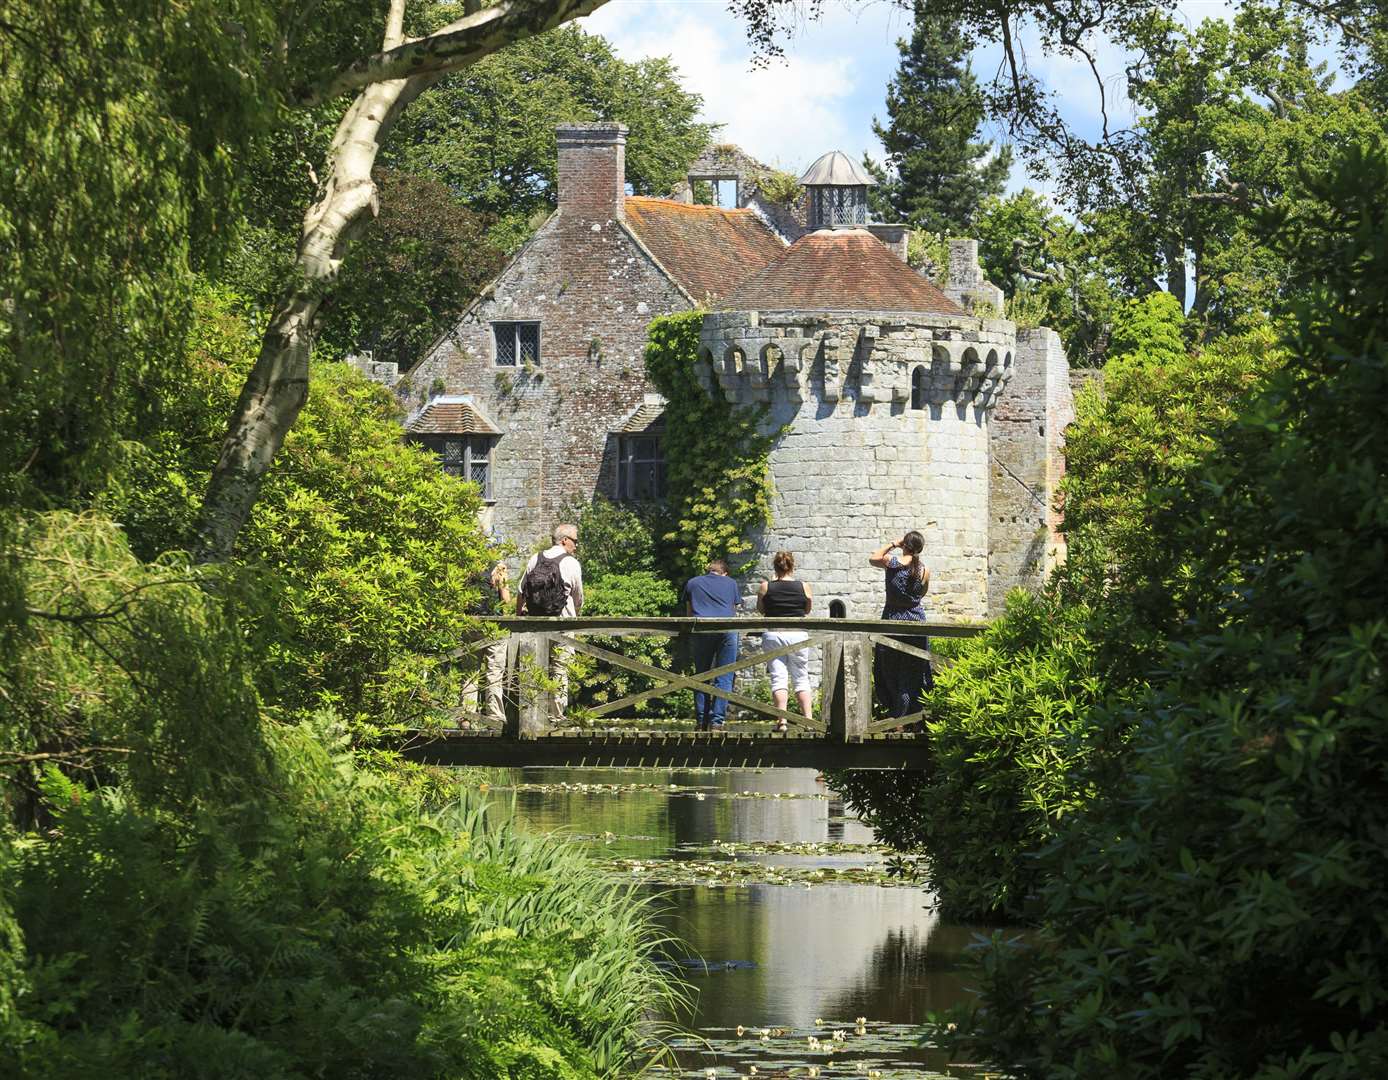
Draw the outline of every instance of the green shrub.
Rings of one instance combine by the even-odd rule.
[[[772,170],[758,176],[755,181],[757,192],[771,203],[789,207],[795,205],[801,197],[803,190],[798,178],[793,174],[778,170]]]
[[[658,516],[653,508],[634,509],[598,497],[589,502],[572,504],[564,513],[578,525],[582,544],[585,601],[584,616],[666,616],[680,613],[678,590],[666,577],[657,572],[658,558],[651,522]],[[653,687],[654,679],[578,653],[571,662],[571,702],[578,717],[582,711]],[[600,637],[589,638],[593,644],[650,665],[670,671],[674,655],[670,639],[658,636]],[[692,715],[692,695],[686,690],[631,707],[627,712],[645,716]]]
[[[1126,782],[1078,816],[1043,857],[1045,925],[1030,947],[996,941],[985,955],[984,1006],[974,1021],[985,1053],[1033,1077],[1196,1077],[1347,1080],[1388,1072],[1387,877],[1383,853],[1388,842],[1388,700],[1382,675],[1388,644],[1388,448],[1383,421],[1388,385],[1388,214],[1379,195],[1388,185],[1388,156],[1351,147],[1331,176],[1308,180],[1313,198],[1293,218],[1273,218],[1269,234],[1297,289],[1287,347],[1295,360],[1277,373],[1156,519],[1184,573],[1177,585],[1188,620],[1167,651],[1149,698],[1100,718],[1134,730]]]
[[[630,573],[658,571],[657,536],[662,529],[661,508],[652,504],[625,504],[612,501],[599,495],[589,500],[572,501],[561,512],[560,518],[578,525],[582,546],[580,553],[586,589],[587,583]]]
[[[0,747],[6,805],[46,828],[0,833],[0,971],[13,976],[0,995],[0,1074],[33,1077],[271,1076],[586,1078],[627,1072],[644,1012],[667,1003],[668,988],[651,961],[659,944],[646,909],[558,840],[522,838],[468,805],[432,814],[398,778],[361,769],[341,725],[322,715],[283,725],[262,712],[252,680],[266,640],[247,633],[237,613],[247,602],[234,577],[169,560],[149,566],[132,557],[119,530],[102,518],[53,514],[15,526],[4,584],[28,618],[10,622],[0,642]]]
[[[235,564],[262,578],[262,588],[273,594],[275,644],[260,670],[260,691],[284,708],[308,712],[331,705],[365,742],[386,728],[428,726],[456,701],[456,687],[438,660],[475,625],[465,611],[476,596],[476,577],[488,558],[479,524],[477,487],[443,474],[432,455],[403,443],[395,404],[388,393],[340,363],[314,364],[309,399],[264,484],[259,500],[238,542]],[[123,524],[134,548],[144,559],[189,546],[200,500],[229,414],[257,346],[254,330],[231,294],[207,291],[199,300],[191,378],[165,406],[164,428],[143,443],[128,445],[125,466],[115,477],[102,505]]]
[[[1129,725],[1098,726],[1094,714],[1102,703],[1129,700],[1141,692],[1168,639],[1186,616],[1183,559],[1174,556],[1158,513],[1171,487],[1185,483],[1217,447],[1217,432],[1232,419],[1238,402],[1283,355],[1264,337],[1237,338],[1188,354],[1181,336],[1182,313],[1167,294],[1158,294],[1124,307],[1113,334],[1118,353],[1106,367],[1103,388],[1082,393],[1076,422],[1066,431],[1067,474],[1062,487],[1069,555],[1044,598],[1015,594],[985,634],[956,645],[954,666],[941,669],[930,701],[932,748],[929,770],[905,774],[837,774],[833,781],[891,845],[928,854],[926,879],[942,907],[958,918],[1028,920],[1037,916],[1027,902],[1041,879],[1036,854],[1054,838],[1059,822],[1094,798],[1122,770]]]
[[[1053,839],[1057,825],[1092,794],[1075,778],[1095,756],[1115,749],[1100,744],[1087,716],[1105,690],[1096,668],[1097,647],[1088,635],[1085,611],[1019,590],[1009,596],[1005,613],[981,636],[956,646],[957,659],[937,672],[929,722],[930,766],[922,773],[833,773],[831,783],[893,849],[926,853],[923,880],[948,915],[965,920],[1022,920],[1038,883],[1035,853]]]

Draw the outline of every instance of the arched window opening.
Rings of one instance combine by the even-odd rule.
[[[928,401],[928,373],[923,365],[913,369],[911,379],[911,408],[919,410],[926,408]]]

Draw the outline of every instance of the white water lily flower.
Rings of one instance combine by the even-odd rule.
[[[738,1037],[744,1036],[745,1029],[742,1025],[738,1025],[735,1030]]]

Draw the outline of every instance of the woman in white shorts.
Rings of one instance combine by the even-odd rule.
[[[761,582],[757,603],[758,611],[769,618],[802,618],[810,613],[812,602],[811,585],[793,578],[795,563],[793,554],[787,551],[778,551],[773,558],[774,580]],[[767,661],[767,667],[775,706],[784,711],[787,707],[789,689],[794,688],[801,712],[808,720],[812,715],[809,673],[809,648],[804,648]],[[772,630],[763,634],[763,650],[771,651],[806,640],[808,636],[803,630]],[[783,717],[776,726],[777,731],[787,731],[787,723]]]

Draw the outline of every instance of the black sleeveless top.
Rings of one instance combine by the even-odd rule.
[[[796,580],[770,580],[763,602],[765,616],[784,617],[804,617],[806,613],[806,595],[803,582]]]

